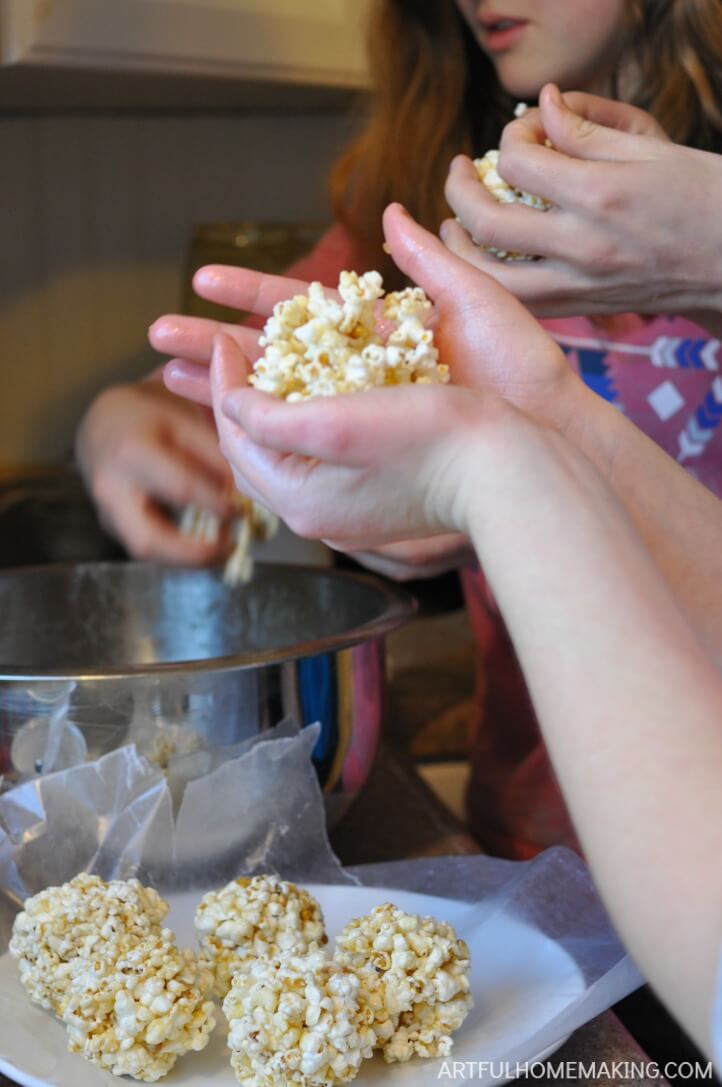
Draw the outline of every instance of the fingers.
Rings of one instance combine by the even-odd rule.
[[[235,339],[243,351],[253,359],[261,352],[258,346],[258,334],[256,330],[236,325],[222,323],[203,318],[190,317],[179,315],[165,315],[156,320],[149,328],[148,335],[151,345],[158,351],[164,354],[180,356],[184,358],[206,363],[210,361],[214,335],[223,332]]]
[[[104,519],[132,556],[138,559],[181,565],[206,565],[221,558],[225,550],[220,543],[211,543],[185,535],[142,489],[133,486],[118,490],[115,500],[104,510]]]
[[[565,104],[574,113],[598,125],[632,134],[645,135],[668,140],[668,136],[660,124],[646,111],[621,101],[581,92],[564,92],[562,97]],[[550,93],[553,99],[553,91],[545,89],[541,92],[540,102],[546,112]],[[541,126],[541,111],[535,111],[540,117]]]
[[[176,358],[167,363],[163,370],[163,378],[165,386],[172,392],[205,407],[212,407],[212,400],[209,372],[209,368],[207,364],[194,363],[184,359]]]
[[[193,280],[194,290],[202,297],[214,302],[263,316],[269,316],[276,304],[299,294],[307,294],[308,282],[281,276],[269,275],[248,269],[227,267],[220,265],[210,265],[197,270]]]
[[[556,150],[576,158],[594,161],[628,161],[639,157],[639,137],[664,137],[664,132],[645,111],[595,96],[576,94],[563,96],[555,85],[549,84],[541,91],[539,108],[542,124],[547,136]]]
[[[493,276],[500,282],[502,281],[498,274],[498,266],[503,263],[485,249],[476,244],[461,224],[455,220],[449,219],[442,223],[440,229],[440,236],[447,248],[453,253],[468,263]]]
[[[125,455],[123,465],[127,473],[146,494],[166,505],[179,509],[192,504],[224,516],[231,512],[227,492],[229,479],[227,468],[222,460],[215,472],[211,472],[206,466],[178,447],[156,444],[150,449],[137,442]]]
[[[520,252],[532,255],[555,256],[565,249],[564,222],[559,222],[559,216],[541,212],[537,209],[518,204],[498,202],[479,179],[476,169],[468,158],[460,155],[452,162],[446,185],[446,198],[471,236],[481,245],[511,252]]]
[[[475,553],[468,538],[458,533],[446,533],[441,535],[423,539],[407,540],[383,545],[371,551],[355,549],[349,554],[368,569],[400,582],[433,577],[475,562]],[[326,541],[332,547],[332,541]]]
[[[518,312],[520,317],[524,310],[492,279],[471,268],[467,262],[449,251],[441,240],[424,229],[397,203],[386,208],[383,219],[385,236],[396,264],[411,280],[423,288],[432,300],[454,311],[483,307],[501,314]]]
[[[597,184],[593,164],[599,162],[630,162],[645,156],[652,146],[649,141],[667,137],[648,114],[622,104],[579,92],[562,95],[556,85],[548,84],[541,92],[539,110],[532,111],[506,126],[502,135],[498,168],[500,174],[509,184],[540,196],[563,208],[573,208],[584,202],[585,196]],[[546,137],[552,142],[552,149],[543,144]]]
[[[213,409],[221,445],[221,451],[231,464],[234,480],[238,489],[252,499],[273,508],[264,484],[276,466],[279,457],[269,451],[256,448],[241,426],[223,410],[224,399],[230,394],[238,395],[240,391],[254,391],[247,389],[248,363],[233,338],[221,333],[215,338],[210,371],[210,387]]]
[[[191,418],[186,426],[175,435],[175,447],[192,462],[194,468],[201,468],[207,476],[217,487],[220,494],[226,494],[230,480],[230,472],[227,462],[220,451],[217,431],[209,418],[199,414],[199,418]]]
[[[223,412],[221,407],[223,399],[228,392],[247,386],[248,363],[242,352],[232,337],[220,332],[214,339],[212,353],[210,376],[210,384],[214,414],[219,434],[229,427],[229,418]]]
[[[604,299],[597,302],[593,294],[594,284],[586,279],[581,271],[561,261],[546,260],[538,262],[501,260],[477,247],[460,224],[448,219],[441,225],[441,235],[445,243],[455,254],[493,278],[525,306],[535,317],[553,317],[576,316],[580,313],[600,313],[605,311]]]
[[[386,462],[400,450],[419,437],[431,438],[438,433],[447,410],[453,414],[456,424],[470,412],[467,398],[472,397],[475,408],[478,399],[467,390],[426,386],[405,386],[366,391],[362,394],[315,398],[299,403],[288,403],[251,389],[226,393],[223,402],[223,413],[241,428],[252,442],[265,448],[350,467],[368,466],[376,460]],[[406,425],[401,429],[398,421],[403,418]]]
[[[590,165],[576,158],[563,154],[558,149],[546,147],[538,138],[538,125],[523,117],[506,126],[502,134],[498,167],[499,174],[508,184],[531,194],[542,197],[554,205],[566,208],[575,206],[575,196],[582,195],[588,183]]]

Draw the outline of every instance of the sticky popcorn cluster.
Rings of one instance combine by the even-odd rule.
[[[405,1062],[415,1055],[428,1058],[448,1056],[452,1047],[452,1034],[461,1026],[473,1004],[469,982],[470,957],[466,944],[457,938],[451,926],[431,918],[407,913],[389,903],[378,906],[371,914],[351,922],[337,939],[335,958],[341,965],[358,972],[363,986],[365,977],[372,993],[376,982],[381,986],[375,1000],[379,1022],[383,1023],[380,1046],[387,1062]],[[386,1036],[389,1022],[393,1024],[393,1030]]]
[[[106,882],[93,875],[82,873],[60,887],[50,887],[27,899],[23,910],[15,918],[9,949],[18,962],[21,982],[33,1002],[61,1015],[73,961],[77,958],[88,958],[100,949],[109,957],[116,957],[134,943],[159,930],[169,906],[153,889],[144,887],[136,880]]]
[[[214,976],[215,991],[221,999],[227,994],[234,975],[259,959],[275,958],[284,953],[303,953],[327,944],[323,915],[319,904],[308,892],[276,877],[264,875],[234,880],[221,889],[205,895],[196,911],[195,926],[202,952]]]
[[[329,960],[321,951],[299,956],[287,954],[275,959],[255,959],[248,969],[236,975],[223,1006],[229,1025],[228,1043],[232,1053],[231,1063],[239,1083],[263,1087],[285,1084],[301,1087],[333,1087],[353,1080],[358,1073],[362,1060],[372,1055],[377,1038],[364,1007],[364,995],[359,977],[355,973]]]
[[[328,295],[321,283],[311,283],[307,293],[276,304],[258,342],[265,352],[254,364],[254,371],[249,380],[257,389],[289,401],[354,392],[382,386],[416,383],[439,384],[449,381],[448,367],[439,364],[432,330],[425,325],[432,305],[421,288],[412,287],[385,295],[381,274],[372,271],[360,276],[354,272],[341,272],[337,298]],[[392,326],[389,335],[383,338],[378,326]]]
[[[215,1025],[214,1005],[207,997],[212,978],[200,965],[192,952],[178,949],[171,932],[167,929],[147,937],[125,951],[116,960],[100,954],[90,959],[80,958],[74,961],[67,998],[62,1017],[68,1028],[69,1049],[116,1075],[128,1075],[147,1082],[156,1081],[167,1074],[183,1054],[204,1049]]]
[[[169,906],[154,890],[142,886],[137,880],[105,882],[98,877],[82,873],[61,887],[51,887],[28,899],[14,921],[10,950],[18,962],[21,981],[32,1001],[55,1012],[68,1028],[69,1049],[110,1071],[151,1082],[166,1074],[184,1052],[203,1049],[215,1024],[212,1003],[206,999],[212,978],[191,952],[178,950],[172,932],[161,927]]]
[[[347,924],[330,955],[320,904],[305,890],[271,875],[237,879],[203,897],[194,916],[202,954],[179,950],[172,932],[161,926],[169,907],[157,893],[134,880],[107,882],[83,873],[61,887],[52,887],[28,900],[15,922],[11,947],[30,998],[55,1012],[67,1027],[69,1048],[110,1073],[153,1082],[170,1072],[180,1055],[205,1048],[215,1024],[211,990],[223,1000],[233,1072],[242,1087],[334,1087],[355,1080],[364,1061],[380,1050],[387,1064],[449,1055],[453,1036],[472,1006],[469,983],[470,953],[448,924],[408,913],[388,903]]]
[[[331,1087],[354,1079],[363,1059],[381,1050],[386,1063],[405,1062],[416,1056],[427,1058],[448,1056],[452,1047],[452,1035],[462,1024],[473,1004],[469,989],[469,952],[448,924],[406,913],[389,903],[352,922],[340,933],[332,959],[315,945],[305,952],[272,952],[243,958],[238,968],[231,967],[231,982],[224,1003],[234,1070],[242,1087],[271,1087],[285,1083],[303,1087]],[[231,929],[226,933],[229,944],[235,938]],[[255,935],[255,919],[250,930]]]

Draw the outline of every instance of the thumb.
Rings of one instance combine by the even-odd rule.
[[[214,416],[218,433],[222,436],[229,423],[222,410],[223,401],[227,393],[246,386],[249,367],[248,361],[234,339],[226,333],[220,332],[215,335],[213,341],[210,371],[210,386]]]
[[[550,84],[543,88],[539,101],[539,106],[542,123],[547,136],[556,150],[575,158],[594,161],[627,161],[638,157],[638,140],[643,137],[598,123],[589,117],[577,112],[568,105],[557,86]]]
[[[451,308],[462,304],[472,296],[478,304],[502,306],[506,303],[514,303],[513,297],[492,278],[451,252],[440,239],[416,222],[399,203],[387,206],[383,218],[384,234],[396,266],[414,283],[422,287],[433,302],[443,301]]]

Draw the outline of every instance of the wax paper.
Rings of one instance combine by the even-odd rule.
[[[324,803],[310,757],[319,731],[317,725],[300,731],[285,721],[275,729],[220,755],[201,751],[184,756],[165,774],[149,764],[133,746],[122,747],[98,760],[31,780],[0,796],[0,939],[5,950],[13,917],[24,897],[47,885],[65,881],[81,870],[95,871],[105,878],[137,876],[165,893],[195,889],[200,893],[240,874],[272,872],[301,883],[378,886],[441,896],[469,904],[456,926],[470,944],[482,926],[493,925],[505,916],[537,929],[561,945],[573,961],[574,982],[567,1005],[531,1036],[518,1037],[518,1055],[543,1051],[637,987],[642,980],[612,928],[583,861],[569,850],[555,847],[531,862],[517,863],[482,856],[438,858],[343,869],[331,850],[326,833]],[[393,835],[393,806],[379,815]],[[505,1051],[506,1060],[515,1060],[516,1052]]]

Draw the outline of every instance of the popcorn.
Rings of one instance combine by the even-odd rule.
[[[484,156],[473,161],[479,179],[496,200],[501,203],[518,203],[547,212],[553,205],[545,199],[509,185],[498,173],[499,150],[494,149],[486,152]],[[510,261],[527,261],[539,259],[532,256],[491,247],[485,247],[499,259]],[[514,115],[518,118],[524,115],[528,108],[525,103],[520,103],[515,107]],[[546,146],[552,146],[547,139]]]
[[[257,876],[234,880],[220,890],[205,894],[196,912],[195,925],[201,948],[214,975],[215,990],[220,997],[225,997],[235,974],[250,965],[254,959],[275,957],[282,953],[303,953],[327,943],[321,907],[308,892],[272,876]]]
[[[498,164],[500,152],[496,149],[488,151],[482,158],[474,160],[474,165],[480,179],[498,202],[505,203],[520,203],[524,205],[546,211],[552,206],[548,200],[509,185],[498,173]]]
[[[105,882],[97,876],[82,873],[60,887],[49,887],[25,901],[23,910],[15,917],[9,949],[18,962],[21,981],[32,1001],[59,1013],[63,1006],[74,959],[91,956],[102,946],[104,956],[113,959],[139,941],[160,931],[162,921],[168,911],[168,905],[154,890],[142,886],[137,880]]]
[[[234,548],[227,560],[224,570],[224,581],[231,586],[249,582],[253,572],[253,560],[249,551],[254,540],[264,541],[272,538],[278,530],[279,519],[263,506],[234,491],[234,502],[237,512],[230,527],[234,537]],[[183,534],[210,543],[216,543],[220,536],[222,521],[217,514],[194,505],[188,505],[182,512],[179,527]]]
[[[155,726],[151,726],[151,731],[146,740],[137,744],[139,752],[153,765],[165,772],[172,758],[192,753],[201,749],[202,745],[202,738],[196,730],[188,726],[177,724],[162,724]]]
[[[406,913],[391,904],[384,904],[346,926],[336,943],[335,961],[357,972],[363,988],[368,989],[368,1005],[374,1008],[374,1023],[395,1024],[390,1036],[387,1025],[377,1032],[386,1062],[407,1061],[415,1054],[424,1057],[448,1056],[452,1047],[452,1035],[462,1024],[473,1004],[469,989],[469,953],[465,943],[457,938],[451,926],[433,919]]]
[[[424,325],[432,305],[421,288],[410,288],[384,296],[382,276],[377,272],[362,274],[341,272],[338,290],[341,299],[328,298],[320,282],[311,283],[307,293],[276,304],[258,342],[265,352],[256,362],[249,380],[257,389],[291,401],[359,391],[379,386],[419,383],[429,384],[446,383],[449,379],[448,367],[439,364],[432,331]],[[386,342],[376,329],[377,305],[383,298],[382,318],[393,325]]]
[[[215,1024],[213,1003],[206,999],[212,980],[209,972],[197,962],[192,952],[179,950],[175,945],[173,934],[167,929],[148,936],[114,957],[101,946],[97,953],[73,960],[62,1016],[67,1026],[70,1050],[116,1075],[127,1075],[151,1083],[166,1075],[183,1053],[205,1049]]]
[[[322,952],[316,951],[306,955],[284,955],[278,959],[257,959],[244,971],[236,975],[223,1007],[229,1026],[228,1045],[232,1052],[231,1063],[239,1083],[254,1087],[274,1087],[279,1084],[303,1087],[329,1087],[351,1081],[356,1077],[362,1060],[372,1055],[378,1037],[369,1022],[372,1016],[365,1007],[361,984],[355,973],[326,959]]]

